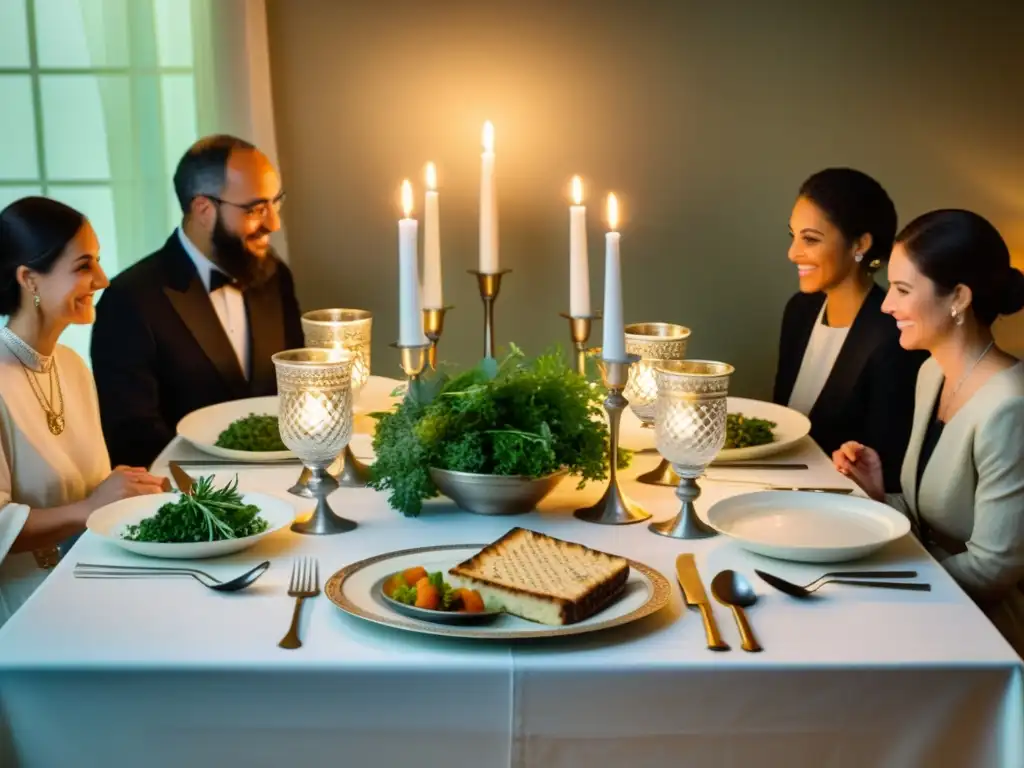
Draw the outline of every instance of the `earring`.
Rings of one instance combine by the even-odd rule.
[[[40,307],[41,303],[41,299],[38,293],[34,293],[33,300],[34,305],[37,309]]]
[[[855,256],[855,260],[858,264],[859,263],[863,260],[863,254],[861,253],[856,253]]]
[[[951,311],[951,316],[954,322],[958,326],[962,326],[964,322],[964,317],[956,307],[953,307]]]

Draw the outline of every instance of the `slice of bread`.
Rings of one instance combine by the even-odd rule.
[[[486,604],[500,604],[506,612],[528,620],[551,625],[564,625],[578,622],[600,611],[618,596],[625,586],[629,572],[628,560],[522,528],[515,528],[471,558],[450,569],[448,573],[462,585],[479,591]]]

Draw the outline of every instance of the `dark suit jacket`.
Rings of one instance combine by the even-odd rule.
[[[866,298],[851,327],[833,368],[810,414],[812,438],[829,455],[846,441],[853,440],[874,448],[881,457],[886,489],[891,492],[899,492],[901,467],[908,443],[913,420],[915,391],[918,369],[927,357],[926,353],[904,351],[899,344],[899,332],[892,317],[880,311],[886,293],[876,284]],[[824,294],[796,294],[787,304],[782,325],[779,360],[774,391],[775,403],[788,404],[813,328],[825,299]]]
[[[148,256],[113,279],[99,301],[91,345],[93,370],[98,392],[104,434],[113,464],[148,466],[175,435],[177,422],[190,412],[209,405],[237,399],[276,394],[276,373],[270,356],[280,350],[303,347],[303,336],[292,276],[287,266],[280,262],[274,276],[264,284],[244,291],[249,330],[250,376],[248,382],[193,263],[174,232],[160,250]]]

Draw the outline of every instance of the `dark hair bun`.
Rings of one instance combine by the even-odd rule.
[[[1024,307],[1024,274],[1018,269],[1011,267],[1009,275],[1004,285],[1004,293],[1000,314],[1005,315],[1011,315],[1021,311]]]

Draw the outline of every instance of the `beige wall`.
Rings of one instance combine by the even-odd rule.
[[[693,327],[692,354],[735,363],[734,392],[762,397],[771,390],[781,309],[797,283],[786,258],[788,213],[801,179],[828,165],[851,165],[878,177],[894,197],[903,222],[933,207],[968,207],[992,219],[1024,261],[1024,2],[960,2],[969,13],[936,10],[941,3],[797,2],[602,2],[582,0],[358,3],[333,0],[267,0],[274,102],[281,164],[289,197],[286,219],[291,257],[304,307],[359,306],[375,311],[374,371],[394,374],[398,362],[387,344],[397,336],[397,191],[404,176],[420,182],[423,163],[433,159],[439,166],[446,298],[456,306],[442,344],[442,356],[466,363],[480,353],[480,305],[474,281],[464,270],[475,267],[480,127],[485,118],[496,123],[502,264],[512,269],[498,304],[498,343],[512,340],[534,352],[568,337],[558,313],[568,306],[566,182],[577,172],[588,181],[593,296],[600,307],[603,268],[602,197],[611,188],[624,201],[623,251],[626,320],[668,320]],[[1024,321],[1019,321],[1016,346],[1024,352]]]

